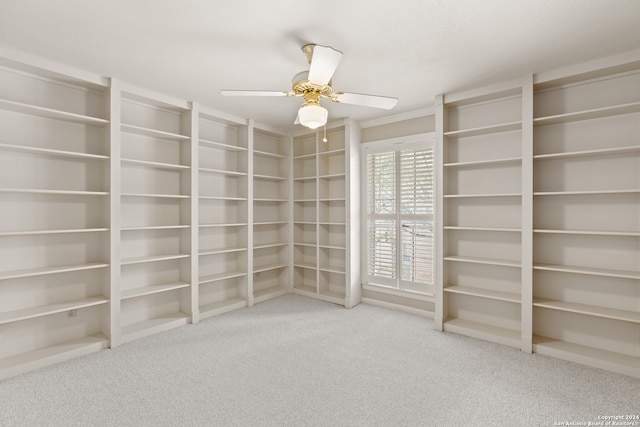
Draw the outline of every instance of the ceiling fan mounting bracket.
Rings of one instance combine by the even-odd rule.
[[[311,64],[312,60],[313,50],[316,45],[314,44],[308,44],[302,47],[303,54],[304,53],[308,60],[309,64]]]

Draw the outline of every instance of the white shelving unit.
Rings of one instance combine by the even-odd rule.
[[[76,77],[4,59],[0,61],[0,167],[0,223],[0,379],[122,343],[269,299],[293,291],[292,174],[292,137],[256,127],[252,122],[202,108],[198,105],[79,71]],[[345,189],[333,194],[345,181],[344,167],[324,172],[323,200],[326,229],[337,226],[343,242],[346,225],[336,212],[344,211]],[[322,293],[335,286],[344,288],[349,267],[339,265],[335,251],[345,251],[345,243],[323,247]],[[353,292],[342,290],[341,304]],[[329,283],[337,273],[338,284]]]
[[[191,113],[189,105],[156,98],[124,90],[120,95],[121,119],[120,132],[120,233],[119,250],[121,255],[119,285],[121,342],[125,342],[178,326],[186,324],[192,315],[191,300],[191,162]]]
[[[252,170],[253,183],[252,194],[253,203],[252,216],[253,221],[252,228],[252,269],[253,273],[252,284],[253,302],[258,303],[291,292],[291,259],[290,231],[291,221],[290,182],[291,171],[290,138],[254,128],[252,151],[253,155]]]
[[[341,124],[328,128],[325,143],[322,131],[295,136],[293,142],[293,284],[294,292],[351,307],[360,303],[359,249],[359,199],[352,196],[359,194],[358,170],[359,132],[355,124],[348,120]]]
[[[350,307],[360,303],[359,128],[349,118],[328,126],[326,143],[322,131],[282,136],[272,130],[259,129],[250,121],[200,109],[199,105],[124,86],[121,82],[66,68],[62,72],[50,71],[38,61],[31,65],[0,58],[0,379],[260,302],[289,291]],[[436,109],[438,171],[437,258],[436,327],[629,375],[640,377],[640,66],[640,54],[633,54],[540,74],[488,88],[438,97]]]
[[[523,249],[523,146],[522,142],[523,122],[523,99],[521,83],[516,82],[480,91],[441,97],[438,115],[440,164],[440,209],[438,221],[442,226],[439,251],[441,255],[439,265],[441,280],[437,304],[440,308],[435,318],[437,328],[497,342],[519,348],[527,348],[527,340],[523,339]]]
[[[558,78],[539,77],[534,88],[534,216],[533,345],[536,352],[640,377],[640,89],[640,63],[632,67],[617,67]]]
[[[292,291],[291,204],[291,139],[276,132],[257,130],[252,122],[202,108],[198,105],[81,72],[76,77],[4,59],[0,61],[0,167],[0,223],[0,379],[5,377],[109,347],[232,310]]]
[[[108,347],[110,333],[108,306],[110,301],[108,236],[109,225],[108,206],[109,184],[109,137],[108,80],[99,78],[89,79],[66,76],[36,67],[0,60],[0,237],[0,379]]]
[[[220,119],[211,114],[201,112],[198,123],[199,131],[198,154],[199,159],[198,178],[198,254],[199,288],[198,295],[200,318],[205,318],[250,305],[249,278],[248,272],[250,264],[249,245],[250,232],[249,215],[250,202],[249,191],[249,129],[246,125]]]
[[[640,378],[640,139],[640,59],[637,54],[525,77],[511,92],[489,88],[439,98],[437,111],[442,160],[440,175],[441,212],[440,285],[436,307],[436,327]]]

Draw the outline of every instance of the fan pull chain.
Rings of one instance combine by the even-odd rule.
[[[327,142],[326,133],[326,123],[324,126],[324,136],[322,141],[325,142]]]

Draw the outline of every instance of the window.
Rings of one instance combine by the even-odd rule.
[[[433,144],[427,141],[401,143],[396,141],[365,144],[363,158],[364,166],[365,200],[364,237],[365,242],[363,251],[364,281],[368,284],[377,285],[426,294],[433,294],[433,268],[434,264],[433,249],[434,186],[433,177]]]

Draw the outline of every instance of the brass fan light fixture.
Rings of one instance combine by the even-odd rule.
[[[225,96],[291,96],[302,97],[305,101],[300,108],[295,122],[312,129],[320,127],[326,124],[329,112],[320,103],[321,98],[327,98],[334,102],[385,109],[392,109],[397,103],[397,98],[342,92],[334,92],[331,79],[342,58],[342,52],[331,47],[312,44],[307,44],[302,49],[306,56],[310,65],[309,70],[301,72],[295,75],[292,81],[292,92],[249,90],[223,90],[219,92]]]

